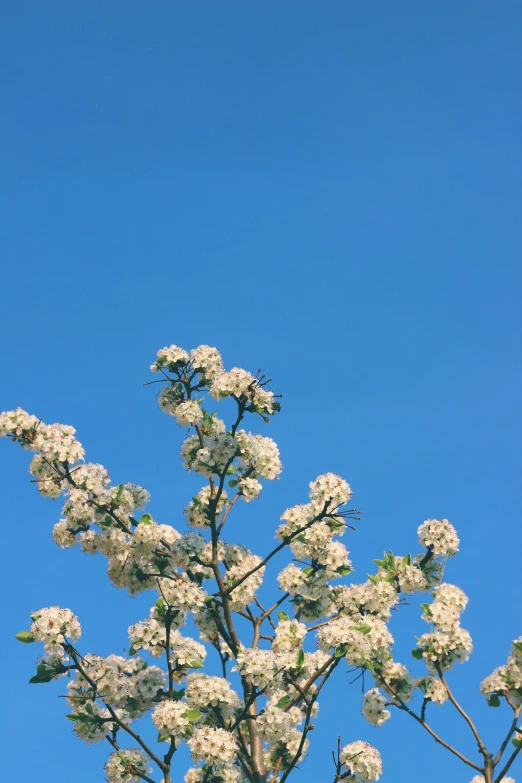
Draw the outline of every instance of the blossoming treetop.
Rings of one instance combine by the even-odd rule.
[[[377,571],[361,584],[347,582],[353,568],[345,545],[339,540],[357,516],[348,482],[330,472],[311,481],[308,502],[286,510],[275,533],[278,545],[263,557],[222,536],[235,504],[258,499],[263,481],[278,479],[282,468],[278,448],[272,439],[243,429],[248,420],[268,422],[281,408],[265,377],[237,368],[225,372],[218,350],[203,345],[189,352],[175,345],[160,350],[151,370],[161,377],[160,408],[190,432],[180,451],[184,467],[201,475],[205,484],[184,509],[190,531],[183,534],[144,511],[150,496],[144,488],[131,483],[113,486],[103,465],[84,462],[84,450],[70,425],[48,424],[20,409],[0,414],[0,432],[34,454],[29,470],[42,496],[63,500],[62,517],[54,527],[53,538],[61,548],[79,547],[86,553],[107,556],[109,580],[132,594],[155,593],[149,617],[129,627],[129,657],[79,652],[80,623],[70,609],[47,607],[31,613],[31,628],[16,635],[22,643],[43,642],[44,653],[30,682],[41,683],[67,678],[68,716],[78,737],[90,743],[106,741],[113,747],[105,768],[108,783],[171,780],[175,751],[186,741],[196,765],[185,773],[185,783],[284,783],[305,757],[321,691],[333,675],[342,676],[343,667],[370,673],[375,683],[363,696],[362,714],[376,727],[386,722],[394,709],[408,715],[475,774],[472,783],[514,783],[507,775],[522,745],[518,721],[522,705],[522,639],[514,641],[507,662],[482,682],[481,689],[492,707],[505,702],[512,713],[502,746],[491,752],[450,688],[446,674],[472,652],[471,636],[459,623],[468,600],[460,588],[443,582],[444,560],[456,554],[460,540],[448,520],[429,519],[418,527],[420,554],[397,557],[390,551],[376,561]],[[388,626],[392,609],[404,604],[404,596],[419,592],[431,594],[432,600],[422,605],[422,618],[431,628],[419,637],[412,656],[425,662],[427,672],[416,679],[404,664],[393,659],[393,638]],[[331,781],[377,781],[382,773],[381,757],[374,746],[359,739],[336,749]],[[477,757],[469,758],[431,728],[428,712],[447,702],[457,711],[476,741]],[[284,550],[294,559],[278,573],[278,599],[266,607],[258,597],[268,561]],[[148,713],[157,731],[157,742],[144,741],[132,724]],[[211,408],[227,397],[235,402],[234,419],[226,424]],[[199,640],[181,632],[190,615],[199,632]],[[209,652],[219,666],[220,676],[203,672]]]

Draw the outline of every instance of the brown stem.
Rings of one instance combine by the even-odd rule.
[[[494,765],[497,766],[509,742],[517,727],[518,720],[520,713],[522,709],[522,704],[517,707],[514,707],[514,716],[511,725],[505,738],[501,745],[499,750],[497,754],[494,759]]]
[[[440,666],[436,664],[437,671],[440,679],[445,688],[451,702],[469,726],[477,742],[480,752],[486,761],[491,757],[476,728],[471,718],[464,710],[453,695],[451,690],[448,685]]]
[[[295,767],[299,760],[302,754],[308,733],[310,729],[310,723],[313,707],[324,685],[342,659],[339,658],[334,660],[319,686],[307,702],[306,696],[307,705],[305,723],[299,745],[295,755],[281,779],[281,783],[284,783]],[[302,689],[306,691],[306,685]]]
[[[522,742],[515,749],[509,758],[507,762],[495,779],[493,783],[500,783],[508,771],[515,760],[517,756],[522,749]]]
[[[308,680],[302,687],[302,690],[306,692],[310,687],[323,672],[335,661],[341,662],[342,658],[336,659],[335,656],[331,656],[327,660]],[[301,697],[299,694],[284,707],[284,711],[288,711],[292,707],[300,701]]]
[[[408,706],[396,693],[391,686],[382,679],[378,673],[376,673],[376,677],[393,695],[396,701],[400,705],[400,709],[404,710],[430,734],[434,739],[438,743],[444,747],[456,756],[467,765],[480,772],[483,772],[483,768],[468,759],[461,753],[446,742],[428,725],[424,719],[419,716],[412,710]]]

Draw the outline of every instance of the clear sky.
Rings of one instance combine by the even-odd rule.
[[[261,501],[241,507],[227,534],[262,554],[268,551],[279,515],[287,506],[306,501],[308,481],[330,469],[348,479],[365,519],[347,541],[360,581],[386,546],[400,553],[415,551],[417,526],[427,517],[449,517],[461,536],[461,552],[448,568],[446,580],[460,584],[472,599],[462,621],[476,641],[471,661],[454,672],[452,682],[488,739],[497,740],[509,716],[485,707],[478,693],[480,679],[505,660],[511,639],[522,633],[520,590],[520,274],[522,7],[520,2],[236,0],[205,2],[4,0],[0,3],[1,113],[2,382],[0,408],[23,407],[47,420],[74,424],[91,460],[107,465],[115,482],[133,480],[152,492],[151,511],[158,520],[185,528],[181,513],[195,486],[178,461],[182,432],[156,408],[154,388],[142,388],[157,349],[173,342],[189,348],[204,342],[221,348],[228,366],[263,367],[283,394],[283,413],[264,431],[279,443],[285,468],[280,482],[266,486]],[[131,599],[107,585],[103,561],[56,548],[50,536],[60,505],[40,499],[27,478],[28,455],[3,441],[0,456],[4,493],[3,728],[5,780],[101,782],[105,746],[89,747],[73,738],[59,684],[29,687],[37,650],[12,642],[13,634],[27,626],[29,610],[55,603],[73,608],[84,625],[83,649],[107,654],[127,646],[126,627],[147,615],[151,598]],[[381,748],[387,783],[468,783],[471,774],[400,713],[379,730],[360,718],[360,687],[342,673],[323,700],[308,762],[293,777],[302,783],[332,780],[330,753],[340,732],[344,742],[364,738]],[[428,630],[414,605],[397,617],[397,657],[409,664],[414,635]],[[447,708],[433,708],[435,725],[470,753],[476,752],[463,726]]]

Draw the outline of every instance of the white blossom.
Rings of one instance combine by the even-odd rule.
[[[397,662],[391,660],[387,660],[379,667],[379,682],[391,700],[406,702],[412,698],[416,683],[414,679],[410,674],[406,666]]]
[[[352,491],[348,483],[340,477],[332,473],[327,473],[318,477],[310,483],[310,500],[316,512],[321,511],[326,506],[329,512],[340,506],[346,504],[348,500],[352,497]]]
[[[52,535],[55,542],[57,544],[62,548],[70,548],[76,546],[77,540],[74,531],[70,529],[70,524],[68,520],[64,519],[55,524]]]
[[[156,372],[163,368],[173,371],[187,364],[190,358],[189,354],[178,346],[173,345],[160,349],[157,353],[158,358],[150,367],[151,371]]]
[[[235,611],[241,610],[253,601],[256,591],[262,582],[265,570],[264,566],[258,567],[262,561],[258,556],[251,554],[247,554],[236,564],[231,566],[227,571],[224,581],[225,587],[230,588],[230,606]],[[238,581],[254,568],[258,568],[252,574],[242,581]]]
[[[202,345],[190,351],[190,357],[194,370],[197,370],[207,382],[212,382],[222,370],[223,366],[223,361],[220,353],[216,348],[205,345]]]
[[[237,433],[236,440],[239,451],[238,462],[239,469],[244,472],[248,472],[251,477],[256,478],[259,476],[268,480],[277,479],[282,469],[278,448],[273,439],[241,430]]]
[[[447,691],[442,682],[436,677],[430,675],[417,679],[416,686],[424,695],[424,698],[440,705],[444,704],[449,699]]]
[[[256,648],[242,648],[238,653],[236,659],[237,663],[235,667],[248,682],[259,688],[265,688],[271,685],[275,687],[280,678],[280,671],[282,662],[278,655],[271,650],[267,650]]]
[[[274,410],[274,396],[272,391],[268,390],[260,383],[258,379],[242,368],[236,367],[227,372],[223,371],[216,374],[213,381],[210,391],[211,396],[218,400],[231,396],[241,400],[247,400],[250,404],[257,412],[271,415]]]
[[[314,519],[315,513],[314,508],[311,503],[304,505],[297,505],[286,510],[281,517],[283,524],[279,526],[276,532],[276,536],[281,539],[289,536],[299,531],[308,525]]]
[[[435,672],[437,664],[444,671],[452,668],[456,661],[463,662],[467,660],[473,648],[471,637],[468,631],[459,627],[453,627],[450,632],[438,631],[422,635],[418,641],[418,647],[422,652],[422,656],[425,660],[428,669]]]
[[[206,648],[200,643],[190,637],[183,636],[179,631],[176,630],[170,634],[171,654],[171,662],[180,667],[193,666],[191,665],[201,666],[207,654]]]
[[[187,703],[180,701],[166,700],[159,703],[154,709],[152,713],[152,720],[160,735],[175,736],[184,736],[186,732],[187,728],[190,724],[190,720],[185,716],[187,711]]]
[[[211,523],[209,505],[211,499],[215,498],[209,485],[207,485],[196,495],[192,499],[185,509],[185,514],[187,518],[189,525],[196,528],[203,528],[210,527]],[[225,490],[222,490],[215,512],[217,517],[219,517],[227,504],[228,500]]]
[[[379,780],[382,770],[382,761],[379,752],[371,744],[358,740],[343,747],[340,756],[340,760],[342,764],[350,773],[348,780],[366,781],[369,783]]]
[[[256,720],[256,724],[260,734],[265,741],[275,743],[285,740],[293,727],[291,719],[288,713],[274,705],[269,704],[263,710]]]
[[[186,698],[188,706],[205,711],[212,707],[219,709],[223,717],[228,718],[236,712],[241,705],[241,701],[237,693],[233,691],[227,680],[221,677],[195,674],[189,675],[186,692]]]
[[[280,620],[276,628],[276,635],[272,645],[273,652],[289,652],[298,649],[304,641],[307,632],[306,625],[296,620]]]
[[[210,765],[214,765],[223,766],[232,762],[236,758],[237,752],[237,744],[233,734],[223,729],[205,726],[200,728],[196,728],[192,736],[187,743],[191,751],[194,761],[202,761]]]
[[[454,556],[458,550],[459,544],[459,539],[455,530],[451,523],[446,519],[439,520],[433,519],[429,519],[419,526],[418,531],[419,541],[422,547],[432,547],[434,557],[441,557],[445,558]]]
[[[250,502],[255,499],[258,498],[262,490],[262,485],[256,478],[248,477],[239,477],[238,490],[242,499],[246,502]]]
[[[81,627],[79,621],[70,609],[54,606],[46,608],[31,613],[32,624],[31,631],[36,641],[44,642],[44,649],[48,654],[60,656],[64,655],[62,644],[66,641],[71,642],[77,641],[81,635]]]
[[[139,783],[143,779],[139,776],[142,774],[148,775],[153,769],[148,765],[148,758],[145,753],[137,748],[130,749],[121,749],[111,754],[105,766],[105,770],[107,777],[108,783]]]
[[[369,580],[361,584],[353,584],[349,586],[341,586],[335,589],[335,602],[341,612],[350,613],[374,614],[385,620],[389,619],[391,609],[398,601],[397,591],[391,583],[384,580],[374,583]]]
[[[376,726],[380,726],[391,717],[390,711],[386,709],[386,699],[377,688],[373,688],[364,694],[362,713],[369,722]]]

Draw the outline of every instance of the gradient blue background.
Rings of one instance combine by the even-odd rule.
[[[478,648],[466,666],[459,666],[451,681],[489,740],[497,743],[509,714],[487,708],[477,693],[480,679],[505,660],[511,639],[521,634],[520,589],[520,273],[522,6],[519,2],[362,2],[293,1],[139,2],[126,0],[77,2],[1,0],[2,119],[0,141],[2,164],[2,408],[22,406],[45,419],[74,424],[91,460],[105,463],[115,481],[140,481],[152,492],[151,511],[158,520],[183,528],[182,509],[199,481],[183,473],[178,456],[182,433],[155,405],[155,388],[142,388],[157,349],[174,342],[189,348],[207,342],[222,349],[227,365],[267,370],[284,396],[282,414],[267,429],[280,445],[285,468],[281,482],[266,485],[261,502],[238,508],[227,536],[267,553],[281,510],[306,499],[308,481],[330,469],[349,479],[365,519],[347,539],[360,581],[386,545],[401,553],[416,550],[416,527],[427,517],[448,516],[461,533],[461,555],[448,567],[447,580],[461,585],[472,598],[463,620]],[[3,701],[6,780],[101,782],[105,746],[89,747],[72,737],[60,685],[27,686],[38,651],[13,642],[13,633],[27,626],[28,610],[55,603],[72,607],[84,623],[84,649],[108,654],[126,647],[126,626],[148,614],[149,596],[133,600],[107,585],[104,561],[57,549],[49,536],[60,506],[41,499],[27,480],[28,455],[3,441],[0,452],[3,493]],[[360,687],[342,673],[321,701],[322,713],[307,763],[294,777],[301,782],[330,781],[330,754],[339,732],[345,742],[361,737],[379,745],[388,783],[466,783],[473,776],[402,714],[377,731],[359,717]],[[427,630],[414,606],[395,619],[398,658],[409,663],[414,634]],[[433,710],[435,725],[468,753],[476,754],[465,727],[447,707]]]

